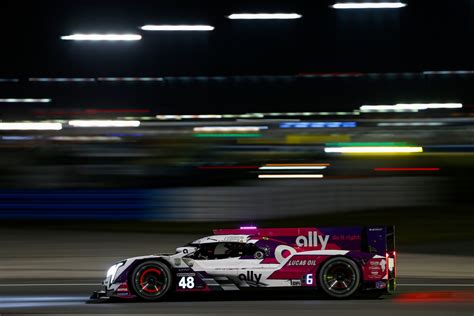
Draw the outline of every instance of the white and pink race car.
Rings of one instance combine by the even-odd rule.
[[[91,298],[96,299],[107,297],[134,298],[157,301],[165,299],[171,292],[210,291],[235,291],[251,289],[282,288],[299,288],[316,289],[333,298],[349,298],[362,291],[378,296],[391,293],[396,287],[396,258],[393,226],[370,226],[372,227],[308,228],[269,228],[243,227],[239,229],[216,229],[213,235],[196,240],[185,246],[177,248],[175,254],[151,255],[126,259],[114,265],[108,270],[106,278],[103,283],[105,289],[94,293]]]

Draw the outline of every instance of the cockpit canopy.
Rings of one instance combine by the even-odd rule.
[[[188,257],[197,260],[208,260],[244,257],[259,259],[263,259],[267,254],[269,252],[265,249],[261,249],[252,242],[248,242],[250,238],[248,235],[219,235],[215,236],[210,236],[199,239],[183,247],[176,248],[177,253],[184,253]]]

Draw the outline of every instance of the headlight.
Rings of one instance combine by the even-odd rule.
[[[123,265],[124,265],[125,261],[122,261],[110,267],[107,272],[107,278],[111,277],[110,278],[110,282],[112,283],[114,281],[115,277],[115,275],[118,269]]]

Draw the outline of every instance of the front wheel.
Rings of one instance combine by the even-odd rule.
[[[130,281],[134,292],[139,298],[150,301],[155,301],[162,300],[170,290],[172,285],[172,275],[170,269],[164,263],[157,261],[148,261],[137,266],[132,273]]]
[[[318,278],[320,288],[328,295],[333,298],[342,299],[348,298],[355,294],[359,288],[361,281],[360,271],[357,265],[354,261],[344,257],[336,257],[326,261],[321,268]]]

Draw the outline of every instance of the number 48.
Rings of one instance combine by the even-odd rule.
[[[194,281],[194,277],[190,276],[188,277],[181,277],[181,278],[178,284],[181,288],[185,289],[186,288],[190,288],[190,289],[194,288],[195,284]]]

